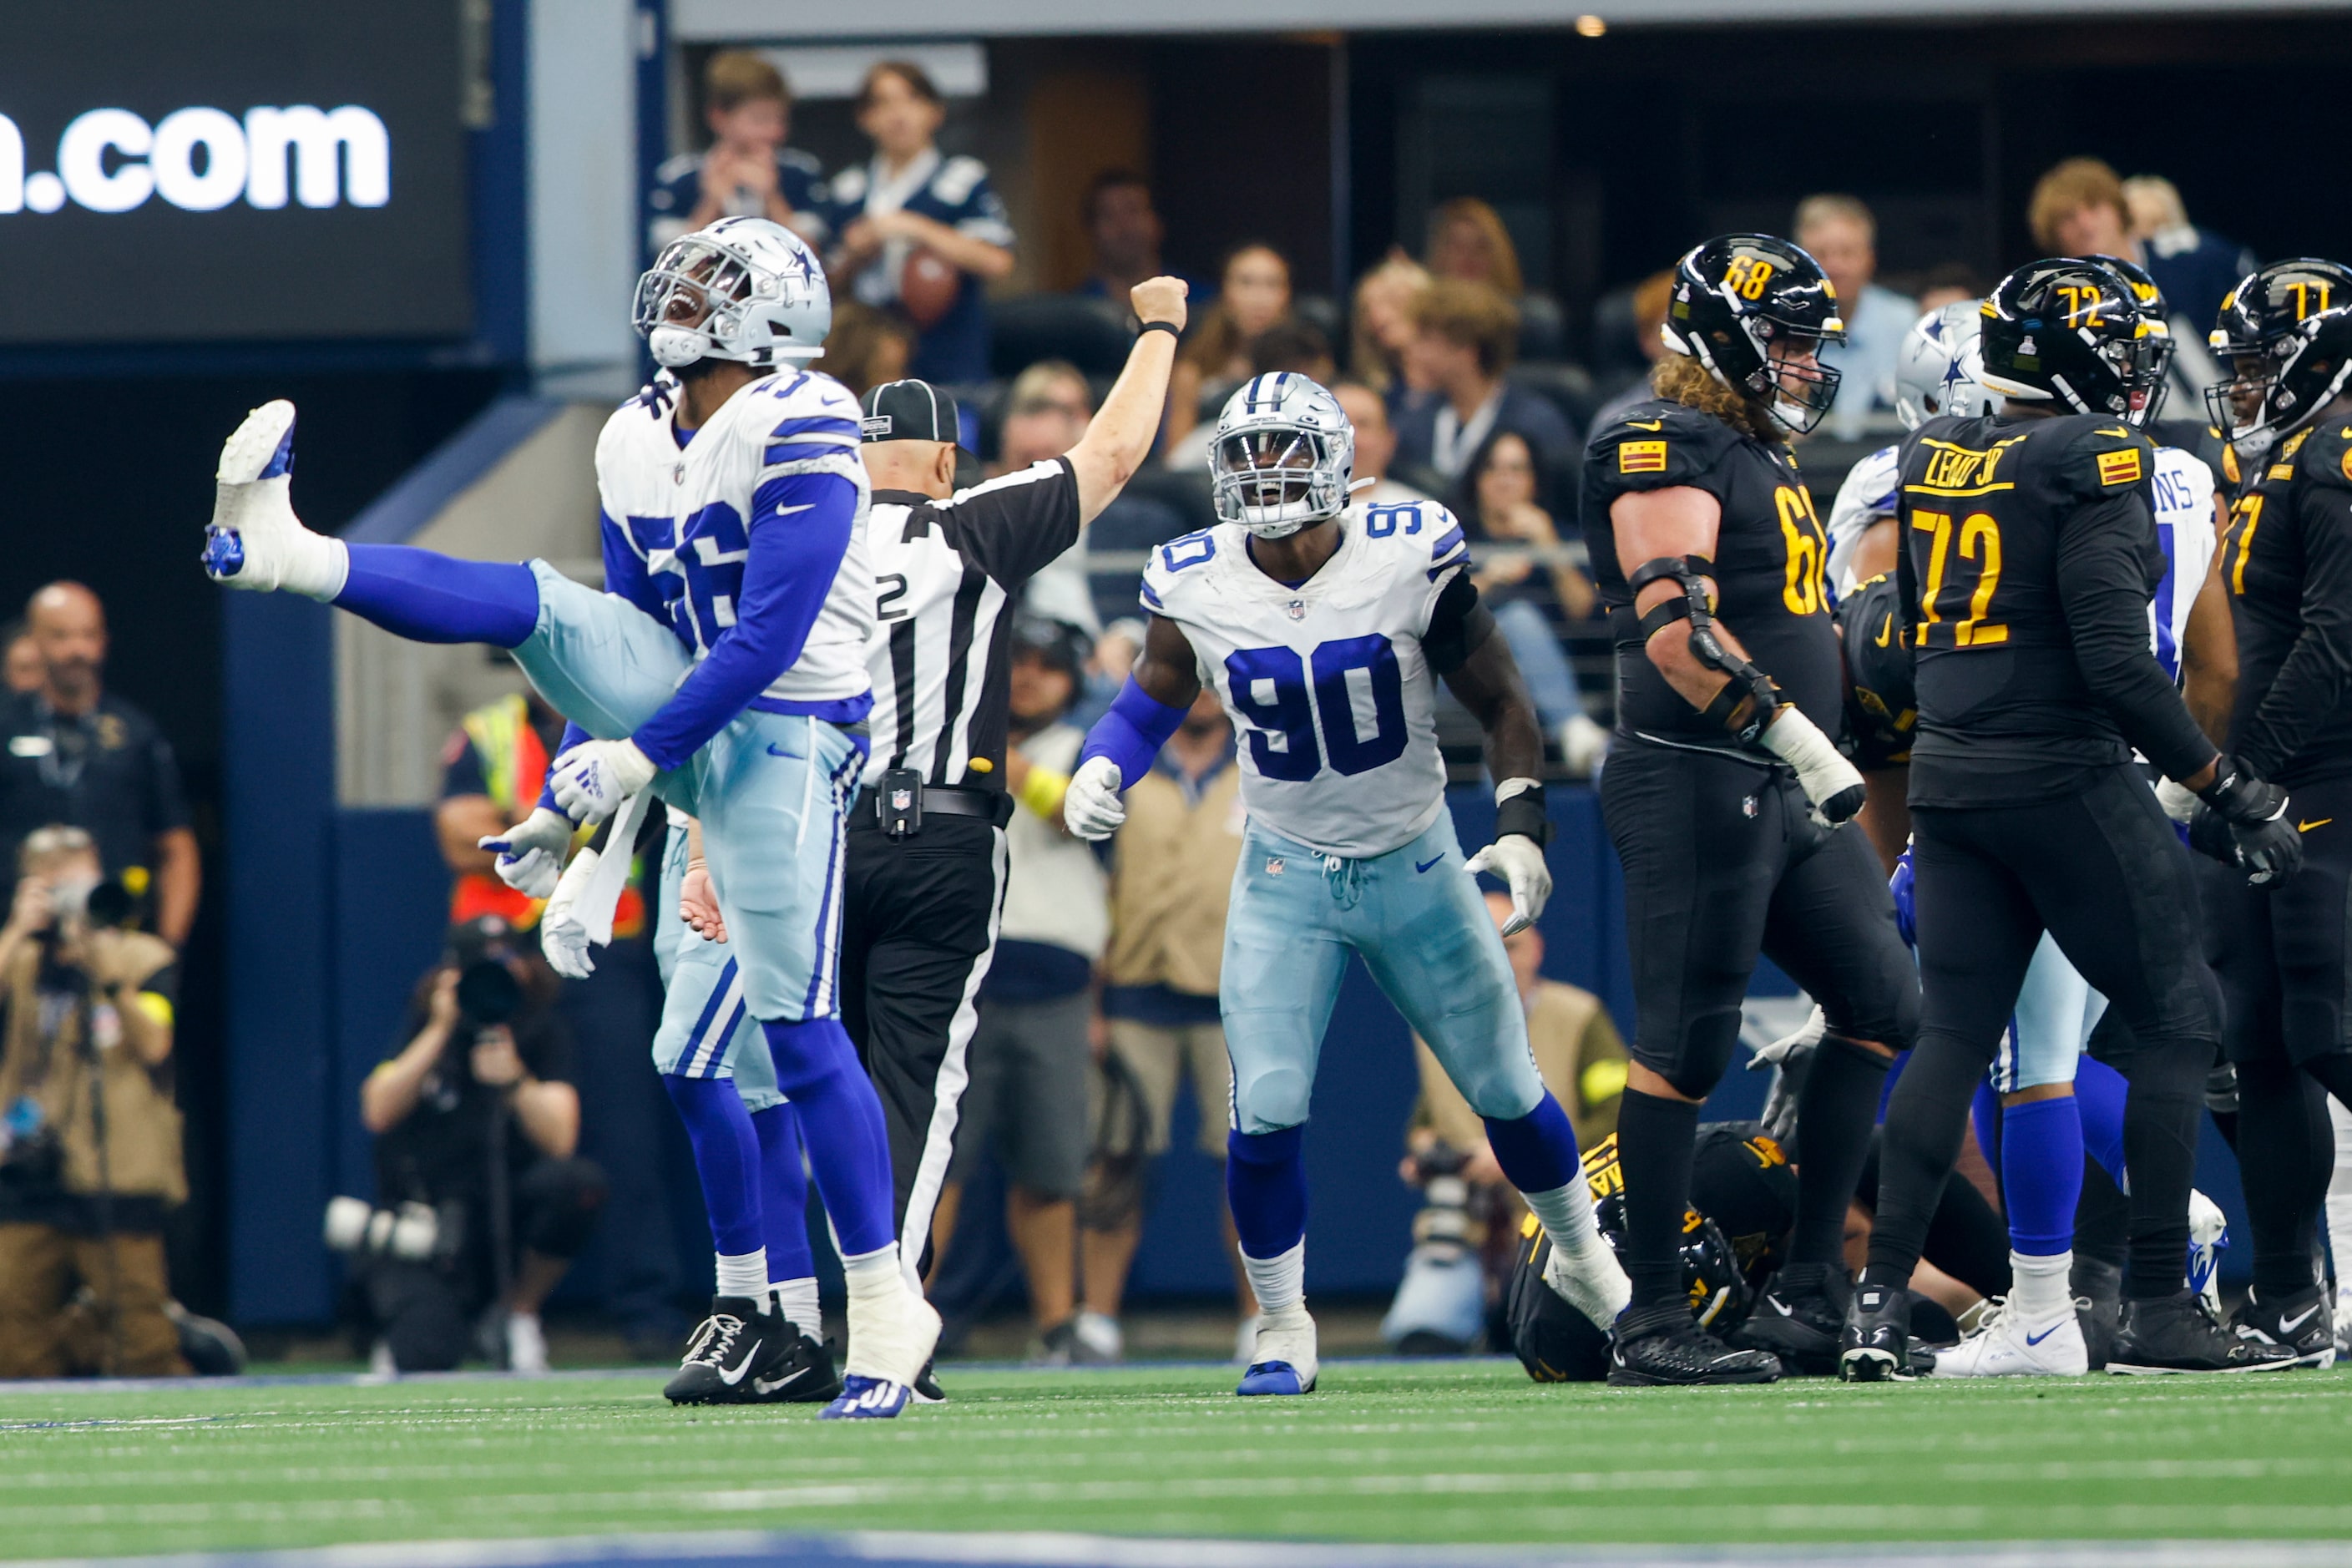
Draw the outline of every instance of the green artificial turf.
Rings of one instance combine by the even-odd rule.
[[[952,1402],[887,1423],[817,1423],[810,1407],[671,1410],[650,1378],[427,1381],[389,1385],[248,1385],[0,1394],[0,1557],[118,1553],[394,1540],[746,1529],[1031,1530],[1412,1542],[1674,1542],[2186,1537],[2352,1537],[2352,1373],[1853,1386],[1808,1380],[1767,1388],[1677,1392],[1532,1385],[1508,1363],[1326,1364],[1323,1390],[1306,1399],[1236,1400],[1224,1368],[1132,1369],[1102,1373],[949,1372]]]

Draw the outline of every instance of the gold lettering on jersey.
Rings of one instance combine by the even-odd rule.
[[[2006,451],[2024,437],[2013,437],[1983,450],[1969,448],[1956,444],[1930,439],[1922,444],[1931,451],[1920,482],[1905,486],[1906,492],[1945,497],[1972,496],[2014,489],[2014,482],[1999,480],[1996,474]]]
[[[1800,487],[1781,486],[1775,490],[1775,500],[1785,544],[1784,605],[1791,615],[1809,616],[1826,609],[1825,564],[1828,543],[1808,492]]]
[[[2263,512],[2265,498],[2260,491],[2239,499],[2234,509],[2233,527],[2238,538],[2239,549],[2237,561],[2231,574],[2231,592],[2242,596],[2245,594],[2245,576],[2252,546]]]
[[[1667,443],[1663,440],[1651,441],[1628,441],[1621,444],[1619,450],[1619,468],[1621,473],[1664,472],[1667,464]]]
[[[2292,459],[2314,432],[2306,429],[2289,438],[2281,449],[2280,455],[2283,459]]]
[[[2294,466],[2292,462],[2283,462],[2271,466],[2267,472],[2267,478],[2273,480],[2284,480],[2294,479]]]
[[[2096,464],[2100,482],[2103,487],[2137,484],[2143,476],[2139,448],[2135,447],[2096,454]]]

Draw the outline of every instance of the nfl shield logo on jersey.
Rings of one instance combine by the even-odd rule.
[[[1289,617],[1295,621],[1302,620],[1307,610],[1302,599],[1292,599],[1285,607]]]
[[[1277,877],[1283,875],[1286,869],[1285,860],[1280,858],[1269,858],[1266,863],[1266,875]]]

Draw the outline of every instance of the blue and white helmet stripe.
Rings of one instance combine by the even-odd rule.
[[[1310,378],[1283,371],[1255,376],[1231,395],[1222,412],[1209,450],[1215,509],[1221,521],[1244,526],[1262,538],[1281,538],[1345,510],[1349,496],[1354,445],[1352,425],[1332,394]]]

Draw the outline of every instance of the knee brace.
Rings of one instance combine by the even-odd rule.
[[[1636,597],[1652,583],[1671,579],[1681,588],[1681,597],[1662,601],[1639,616],[1638,625],[1644,642],[1675,621],[1688,620],[1688,651],[1704,666],[1726,674],[1730,680],[1702,712],[1743,743],[1753,742],[1772,721],[1780,694],[1769,676],[1724,644],[1715,628],[1711,602],[1701,574],[1711,569],[1713,563],[1696,556],[1656,558],[1636,568],[1627,578],[1629,593]]]

